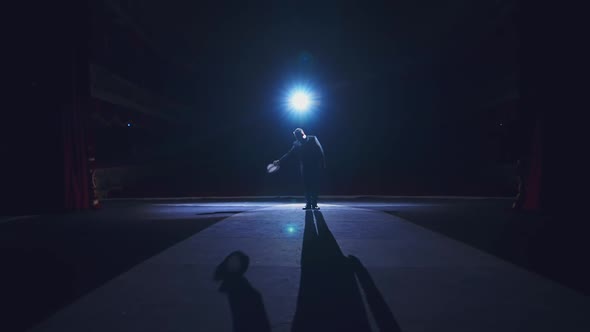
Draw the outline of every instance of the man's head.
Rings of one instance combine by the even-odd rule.
[[[294,137],[299,141],[302,141],[306,139],[306,135],[302,128],[296,128],[293,133]]]

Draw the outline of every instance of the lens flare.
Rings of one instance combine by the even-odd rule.
[[[289,100],[289,104],[292,109],[296,111],[303,112],[309,110],[310,107],[312,103],[310,95],[304,91],[295,91],[290,95]]]
[[[299,114],[303,114],[315,109],[318,105],[319,101],[318,97],[308,85],[304,84],[301,84],[294,86],[286,92],[284,102],[287,110]]]

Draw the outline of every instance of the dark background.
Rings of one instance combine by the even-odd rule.
[[[150,162],[166,158],[166,165],[150,169],[148,178],[110,193],[117,196],[250,195],[300,194],[295,164],[286,165],[278,175],[269,176],[264,173],[266,164],[279,157],[291,146],[293,128],[300,126],[319,137],[326,151],[329,168],[323,192],[331,194],[397,194],[514,195],[513,158],[503,156],[512,144],[500,122],[508,128],[506,105],[517,103],[517,42],[515,21],[516,5],[510,1],[469,1],[325,2],[285,1],[265,3],[212,4],[172,0],[164,5],[157,1],[121,1],[118,15],[107,5],[97,5],[93,15],[94,29],[92,59],[132,82],[141,82],[145,88],[176,100],[185,107],[176,115],[181,124],[168,133],[159,133],[152,143],[144,140],[145,133],[129,128],[118,128],[125,136],[108,143],[103,139],[97,142],[97,161],[119,163],[123,157],[130,157],[128,163],[146,163],[141,154],[133,156],[132,147],[123,150],[121,144],[161,146]],[[296,118],[287,113],[284,106],[285,92],[299,82],[309,82],[320,98],[320,105],[306,116]],[[136,45],[125,39],[126,33],[107,33],[112,16],[123,17],[132,27],[118,28],[142,34]],[[98,133],[113,136],[107,129],[97,128]]]
[[[565,173],[580,180],[583,137],[577,110],[582,110],[573,76],[583,77],[579,66],[583,54],[571,48],[581,44],[575,35],[578,20],[553,15],[550,25],[544,18],[554,7],[509,1],[449,1],[327,2],[285,1],[262,3],[228,3],[181,1],[63,1],[51,4],[30,0],[7,6],[9,32],[5,77],[11,89],[7,97],[3,127],[4,161],[3,182],[9,197],[6,206],[18,211],[85,207],[92,197],[279,195],[301,194],[295,163],[287,164],[277,175],[265,175],[265,165],[280,156],[291,146],[293,128],[300,126],[319,137],[324,146],[329,167],[324,184],[324,194],[461,195],[512,196],[515,192],[515,161],[527,155],[532,161],[526,168],[533,190],[543,200],[570,199],[561,194],[583,187],[562,179]],[[284,108],[285,92],[299,82],[308,82],[320,97],[320,105],[304,118],[294,118]]]

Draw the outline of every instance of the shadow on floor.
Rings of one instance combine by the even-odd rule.
[[[236,251],[227,256],[221,264],[216,268],[214,279],[218,281],[222,281],[219,291],[225,293],[227,296],[232,314],[233,331],[238,332],[246,332],[250,331],[267,332],[271,331],[270,324],[267,316],[262,297],[259,291],[255,289],[245,277],[244,274],[247,270],[249,265],[249,257],[240,251]]]
[[[380,331],[400,332],[401,330],[390,309],[374,282],[368,271],[357,257],[350,255],[348,257],[351,264],[363,291],[368,305],[373,316]]]
[[[292,331],[372,331],[369,322],[362,295],[357,283],[358,279],[365,294],[367,302],[380,330],[385,331],[401,331],[391,312],[366,269],[357,258],[353,256],[345,257],[327,225],[321,211],[306,211],[301,263],[301,276],[299,293]]]
[[[191,220],[185,219],[164,218],[155,220],[145,219],[146,215],[142,209],[123,212],[112,209],[99,211],[83,212],[64,215],[50,215],[28,220],[0,224],[0,307],[3,315],[0,321],[0,331],[23,331],[37,324],[58,310],[145,260],[200,231],[227,217],[204,217]]]

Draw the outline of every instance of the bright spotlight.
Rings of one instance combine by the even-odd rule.
[[[290,108],[296,111],[301,112],[307,111],[312,105],[312,98],[311,94],[305,91],[300,90],[296,90],[291,93],[289,97],[289,104]]]

